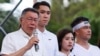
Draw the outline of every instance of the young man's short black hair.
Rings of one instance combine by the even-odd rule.
[[[36,2],[33,6],[33,8],[38,9],[40,9],[38,8],[42,5],[48,6],[50,9],[50,7],[49,3],[45,1],[40,1],[42,2]]]
[[[77,17],[71,24],[71,26],[72,28],[78,24],[83,21],[89,21],[88,18],[84,17]]]

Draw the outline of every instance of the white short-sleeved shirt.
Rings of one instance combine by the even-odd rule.
[[[38,37],[40,40],[39,40],[43,45],[41,46],[44,46],[44,50],[47,52],[47,56],[56,56],[58,52],[58,44],[56,35],[50,32],[45,29],[45,30],[46,31],[42,32],[37,29]]]
[[[65,56],[67,55],[61,52],[59,52],[58,56]],[[74,56],[74,54],[70,52],[71,53],[67,56]]]
[[[80,44],[75,43],[75,45],[72,51],[75,55],[76,56],[100,56],[100,49],[96,46],[90,44],[90,46],[88,50],[79,45]]]
[[[30,38],[22,29],[18,29],[20,30],[13,32],[6,35],[3,41],[2,45],[1,54],[9,54],[17,51],[25,46],[28,42]],[[43,51],[44,47],[43,47],[41,42],[39,42],[38,45],[39,45],[39,49],[38,52],[36,52],[34,46],[23,55],[24,56],[46,56],[45,49],[43,53]]]

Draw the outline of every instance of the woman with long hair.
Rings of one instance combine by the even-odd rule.
[[[76,56],[71,53],[71,52],[73,48],[75,40],[74,34],[71,30],[67,29],[64,29],[60,30],[57,34],[58,41],[59,51],[59,55],[57,56]]]

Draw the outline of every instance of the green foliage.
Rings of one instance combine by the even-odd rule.
[[[0,30],[0,51],[1,49],[2,41],[4,36],[3,32]]]
[[[64,9],[62,0],[58,1],[59,0],[53,0],[52,3],[52,8],[51,12],[52,10],[51,18],[51,22],[50,20],[48,27],[47,25],[47,29],[48,29],[53,32],[56,33],[59,28],[61,27],[65,27],[64,24],[65,22],[62,21],[65,19]],[[59,22],[60,22],[60,23],[59,24]]]
[[[13,31],[17,29],[18,29],[18,24],[19,26],[18,21],[16,18],[17,17],[11,16],[10,17],[2,26],[6,31],[8,33]],[[11,11],[6,12],[2,11],[0,11],[1,15],[0,14],[1,20],[2,22],[6,16],[6,14],[7,14]]]
[[[17,19],[15,17],[11,16],[2,26],[7,33],[14,31],[18,29],[18,24],[19,26]],[[0,24],[2,22],[9,12],[0,11]],[[3,37],[5,36],[3,32],[0,30],[0,47],[1,49],[1,45]]]
[[[3,3],[8,2],[9,4],[10,0],[0,0],[0,3]]]
[[[90,43],[95,44],[96,45],[98,40],[100,37],[100,24],[99,26],[100,22],[100,15],[99,17],[100,13],[99,11],[100,7],[100,0],[95,0],[93,1],[89,0],[85,0],[82,2],[73,2],[73,0],[68,0],[70,1],[70,5],[68,7],[64,7],[61,1],[62,1],[64,0],[57,1],[59,0],[53,0],[52,3],[53,3],[52,6],[52,13],[51,20],[48,26],[47,27],[49,30],[55,33],[61,28],[65,27],[69,27],[70,29],[70,24],[75,18],[79,16],[83,16],[89,18],[90,20],[92,30],[93,34],[92,32],[92,37],[90,41]]]

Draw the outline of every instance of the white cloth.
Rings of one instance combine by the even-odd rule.
[[[2,47],[1,54],[9,54],[15,52],[25,46],[28,42],[30,38],[22,29],[18,29],[20,30],[13,32],[6,35],[3,41]],[[24,56],[44,56],[42,55],[47,56],[44,54],[46,53],[41,51],[45,48],[43,47],[41,42],[39,42],[38,45],[39,45],[39,48],[38,52],[36,52],[34,46],[23,55]]]
[[[82,21],[82,22],[73,27],[73,32],[75,32],[75,30],[79,29],[85,26],[90,26],[90,23],[87,21]]]
[[[64,53],[60,52],[59,52],[57,56],[66,56]]]
[[[96,46],[90,44],[90,46],[88,50],[79,45],[80,44],[75,43],[75,45],[72,51],[73,54],[74,52],[75,56],[100,56],[100,49]]]
[[[67,55],[61,52],[59,52],[58,56],[66,56]],[[71,51],[70,54],[68,56],[75,56],[74,55]]]
[[[44,45],[41,46],[44,46],[44,50],[47,52],[47,56],[56,56],[58,52],[58,44],[56,35],[50,32],[45,29],[45,30],[46,31],[42,32],[37,29],[38,30],[36,30],[38,34],[37,34],[40,42]]]

